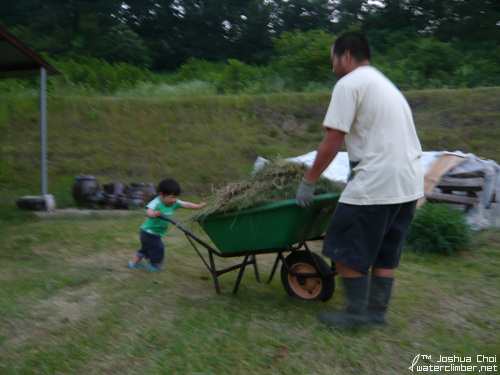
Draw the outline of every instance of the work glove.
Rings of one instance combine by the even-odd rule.
[[[299,186],[297,190],[296,197],[296,204],[301,207],[306,207],[312,204],[314,200],[313,197],[314,192],[315,184],[302,179],[302,181]]]

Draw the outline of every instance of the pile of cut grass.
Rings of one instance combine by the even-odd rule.
[[[259,207],[269,204],[295,198],[298,187],[302,179],[308,168],[305,164],[289,162],[280,158],[276,158],[267,162],[262,166],[248,175],[244,180],[214,189],[212,194],[207,200],[207,205],[204,209],[193,214],[187,219],[190,221],[202,221],[207,217],[212,216]],[[343,186],[326,178],[321,177],[316,184],[315,189],[315,194],[322,194],[340,192]]]

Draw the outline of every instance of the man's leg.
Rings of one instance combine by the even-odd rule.
[[[394,278],[394,269],[373,268],[370,280],[370,287],[368,299],[368,304],[366,313],[370,322],[378,324],[386,324],[387,322],[385,317],[392,290]]]
[[[391,286],[395,268],[399,261],[398,255],[394,256],[395,251],[391,243],[395,236],[390,233],[401,205],[386,205],[358,206],[339,204],[332,218],[324,241],[323,254],[332,258],[342,279],[347,303],[346,311],[339,313],[323,313],[319,316],[320,320],[329,325],[348,326],[353,325],[352,323],[363,324],[369,321],[365,308],[368,301],[368,293],[370,281],[372,281],[374,302],[376,294],[379,301],[381,291],[376,288],[378,281],[387,286],[389,279]],[[385,246],[386,256],[390,253],[390,260],[395,267],[385,267],[385,263],[381,261],[381,266],[375,264],[380,257],[379,250]],[[375,265],[374,274],[370,279],[367,275],[368,271]],[[380,308],[372,304],[374,312]],[[395,242],[400,243],[400,237]]]
[[[318,319],[328,326],[339,328],[354,328],[368,323],[365,311],[367,300],[369,284],[368,276],[340,263],[336,263],[337,269],[342,278],[342,282],[344,290],[344,294],[347,304],[345,310],[341,311],[331,312],[325,311],[318,314]]]
[[[367,301],[369,282],[368,272],[376,256],[377,244],[381,242],[384,218],[378,220],[379,212],[379,207],[358,206],[339,203],[330,222],[323,245],[323,254],[331,258],[335,264],[337,271],[341,277],[347,306],[343,311],[323,312],[318,315],[319,320],[328,325],[339,328],[347,328],[362,325],[368,322],[365,312]]]
[[[372,275],[378,276],[379,277],[392,278],[394,277],[395,269],[389,269],[377,267],[373,267],[372,271]]]
[[[337,262],[335,264],[338,274],[343,278],[347,278],[360,277],[366,275],[344,264]]]
[[[416,201],[395,205],[393,208],[394,213],[390,215],[395,217],[391,222],[382,242],[379,253],[372,269],[372,274],[370,280],[370,290],[368,299],[367,314],[370,321],[377,324],[387,324],[386,314],[393,287],[395,269],[399,264],[405,237],[410,227],[414,214],[416,205]]]

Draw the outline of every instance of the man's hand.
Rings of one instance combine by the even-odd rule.
[[[299,186],[297,190],[296,199],[296,204],[301,207],[306,207],[312,204],[314,200],[313,197],[314,192],[315,184],[302,179],[302,181]]]

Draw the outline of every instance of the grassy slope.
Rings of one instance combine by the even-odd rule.
[[[444,150],[453,151],[458,150],[468,153],[473,153],[478,156],[492,159],[500,163],[500,88],[482,88],[484,89],[444,90],[428,90],[405,93],[412,107],[417,128],[423,148],[427,150]]]
[[[232,97],[180,99],[68,98],[48,97],[48,146],[49,192],[55,195],[59,206],[72,205],[71,186],[76,175],[94,175],[101,184],[112,182],[157,182],[165,176],[174,176],[179,180],[188,195],[203,195],[209,192],[212,185],[240,179],[248,173],[256,157],[295,156],[315,149],[322,136],[321,124],[329,101],[329,93],[314,94],[287,94],[252,97]],[[472,152],[479,156],[500,160],[500,88],[466,90],[441,90],[410,92],[406,94],[414,110],[415,121],[424,149]],[[40,194],[40,184],[38,103],[36,98],[24,99],[5,97],[0,102],[0,159],[0,193],[18,196],[25,194]]]

